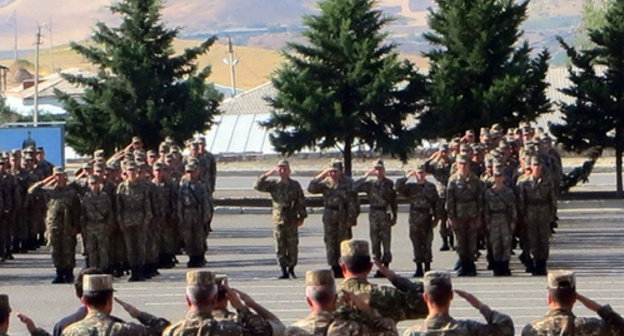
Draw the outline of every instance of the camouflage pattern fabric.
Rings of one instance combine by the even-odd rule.
[[[489,235],[488,240],[491,246],[491,252],[494,261],[509,261],[511,256],[513,234],[515,230],[515,224],[517,221],[517,215],[516,198],[513,190],[504,185],[502,190],[498,191],[492,188],[487,190],[484,197],[484,221]]]
[[[551,235],[550,224],[554,219],[556,211],[556,197],[551,182],[541,178],[537,181],[533,176],[529,176],[518,182],[519,213],[522,220],[527,226],[527,235],[529,248],[531,253],[535,259],[543,260],[547,260],[549,255],[549,240]]]
[[[427,317],[423,323],[404,330],[403,336],[495,336],[514,336],[514,327],[513,322],[510,317],[492,310],[485,306],[481,311],[487,323],[485,324],[476,321],[466,320],[456,320],[447,314],[436,315]]]
[[[118,186],[116,194],[116,201],[117,217],[125,244],[128,262],[132,268],[141,267],[145,264],[146,256],[146,246],[147,238],[146,234],[147,225],[152,218],[151,206],[149,196],[149,192],[143,183],[124,181]]]
[[[182,179],[178,192],[178,206],[177,206],[180,231],[185,244],[185,249],[189,256],[203,256],[206,248],[206,242],[209,232],[209,224],[212,217],[209,195],[203,183],[199,181],[191,181],[187,179]]]
[[[107,270],[110,266],[110,236],[112,232],[113,217],[114,217],[110,196],[102,191],[96,194],[90,191],[82,197],[81,227],[87,230],[82,232],[83,236],[86,236],[86,240],[87,254],[89,262],[89,267],[96,267],[102,270]]]
[[[143,324],[130,323],[126,323],[116,317],[110,316],[100,312],[91,312],[82,320],[68,326],[63,332],[63,336],[153,336],[160,335],[166,327],[170,324],[167,320],[155,317],[149,314],[142,312],[137,319]]]
[[[598,315],[602,318],[591,318],[577,317],[571,312],[558,309],[550,311],[546,316],[532,323],[525,326],[522,331],[522,336],[556,336],[560,335],[573,336],[615,336],[624,334],[624,320],[620,315],[613,311],[611,307],[607,305],[598,310]]]
[[[252,334],[251,329],[247,329],[246,318],[247,312],[243,311],[238,314],[238,318],[241,323],[230,321],[216,321],[212,315],[189,310],[184,319],[170,326],[163,332],[162,336],[250,336],[268,336],[271,334],[257,335]]]

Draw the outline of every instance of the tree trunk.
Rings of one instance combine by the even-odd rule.
[[[351,149],[353,140],[349,137],[348,136],[345,140],[343,155],[344,165],[344,174],[350,177],[352,176],[352,153]]]
[[[619,133],[616,137],[615,145],[616,165],[616,186],[617,190],[616,193],[617,197],[623,197],[622,172],[622,153],[624,149],[622,144],[619,140]]]

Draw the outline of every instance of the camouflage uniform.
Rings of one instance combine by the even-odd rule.
[[[82,233],[86,238],[87,252],[89,267],[96,267],[105,272],[109,272],[110,264],[110,241],[114,216],[111,199],[109,195],[102,191],[95,193],[88,191],[82,199],[82,214],[81,219],[82,225],[87,231]]]
[[[409,217],[409,235],[412,243],[415,263],[430,263],[432,260],[432,252],[433,230],[436,224],[436,220],[444,215],[442,213],[443,204],[439,197],[438,191],[433,183],[427,182],[423,184],[417,183],[407,183],[408,178],[399,178],[396,183],[396,187],[398,194],[406,198],[410,204]]]
[[[161,333],[170,322],[163,319],[157,318],[147,313],[141,312],[138,319],[144,325],[133,323],[127,323],[118,318],[95,311],[90,313],[83,319],[68,326],[63,331],[63,336],[91,336],[95,335],[102,336],[152,336],[161,335]]]
[[[239,324],[239,325],[244,323],[246,329],[252,336],[270,336],[279,332],[283,332],[284,327],[280,322],[278,327],[271,321],[266,320],[261,316],[252,312],[246,307],[239,311],[243,312],[244,319],[237,313],[231,312],[226,309],[222,310],[218,309],[212,311],[212,316],[215,321],[220,322],[228,321]]]
[[[295,322],[286,330],[284,336],[385,336],[394,336],[398,335],[394,322],[390,319],[383,318],[378,313],[374,311],[368,314],[352,309],[345,309],[343,308],[333,313],[325,311],[313,312],[305,318]]]
[[[178,233],[177,226],[177,213],[176,209],[177,203],[177,190],[174,184],[169,180],[161,181],[153,180],[155,188],[154,201],[154,209],[158,209],[154,217],[155,226],[158,227],[160,235],[159,243],[162,262],[166,264],[173,259],[177,250]]]
[[[16,182],[15,177],[5,171],[5,172],[0,175],[0,260],[3,260],[10,255],[11,243],[11,224],[13,220],[14,211],[13,211],[16,199]],[[0,164],[4,164],[4,162],[0,163]]]
[[[484,221],[489,234],[488,241],[490,245],[491,253],[491,257],[494,263],[494,269],[495,275],[504,275],[496,273],[507,272],[509,269],[509,263],[511,255],[513,235],[515,231],[515,226],[517,219],[516,197],[512,189],[503,185],[503,189],[498,191],[492,187],[485,192],[484,199]]]
[[[192,181],[183,177],[180,183],[178,191],[178,203],[177,207],[180,230],[184,243],[184,248],[191,259],[190,266],[198,266],[205,262],[204,257],[206,250],[206,242],[209,232],[209,226],[212,216],[209,195],[205,185],[200,180]]]
[[[343,176],[335,185],[328,179],[322,181],[317,179],[312,179],[308,187],[308,191],[312,194],[323,194],[324,204],[324,210],[322,219],[324,227],[324,239],[326,250],[327,262],[333,268],[340,267],[338,262],[340,255],[340,242],[352,238],[351,224],[356,222],[359,211],[359,203],[357,199],[357,195],[353,188],[353,182],[351,178],[347,176]]]
[[[305,199],[302,188],[298,182],[291,179],[287,182],[283,182],[275,180],[269,180],[267,176],[263,175],[255,181],[254,189],[263,192],[267,192],[271,194],[273,209],[272,213],[274,226],[273,231],[276,242],[276,251],[278,262],[280,266],[290,268],[296,266],[298,253],[298,229],[297,222],[307,217],[307,212],[305,206]]]
[[[146,245],[147,239],[146,232],[148,224],[152,217],[149,193],[144,184],[139,181],[131,182],[127,180],[119,184],[116,193],[116,212],[118,222],[124,239],[128,262],[130,266],[133,270],[133,274],[139,275],[146,261]]]
[[[150,179],[146,179],[142,181],[148,191],[149,201],[152,217],[148,223],[146,252],[146,265],[149,269],[146,272],[157,273],[156,269],[159,263],[160,251],[160,246],[162,227],[161,223],[164,209],[158,208],[157,193],[155,184]]]
[[[438,160],[434,161],[428,160],[424,163],[426,172],[433,175],[438,182],[437,189],[439,197],[442,203],[446,203],[446,196],[447,192],[446,190],[451,173],[451,167],[453,162],[450,158],[446,161]],[[442,206],[439,219],[440,223],[439,233],[444,242],[448,244],[449,240],[453,241],[453,233],[448,222],[448,215],[446,210]]]
[[[403,336],[486,336],[490,335],[503,336],[514,336],[514,331],[513,322],[509,316],[495,311],[486,306],[480,311],[487,323],[485,324],[470,320],[456,320],[447,314],[428,316],[422,324],[411,327],[404,331]]]
[[[38,176],[33,172],[27,169],[20,168],[13,172],[17,180],[20,197],[20,202],[16,206],[16,215],[14,249],[15,251],[19,245],[21,247],[19,252],[26,252],[29,245],[27,241],[34,225],[35,219],[33,215],[36,211],[35,204],[35,195],[29,194],[26,192],[33,184],[39,180]]]
[[[354,183],[354,189],[358,192],[366,192],[370,205],[369,220],[370,228],[369,232],[372,246],[372,252],[374,257],[387,265],[392,261],[391,244],[391,230],[392,224],[396,222],[397,216],[397,208],[396,193],[394,189],[394,184],[389,178],[369,180],[366,178],[361,178]]]

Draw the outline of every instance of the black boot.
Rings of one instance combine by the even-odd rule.
[[[468,276],[469,271],[469,267],[466,261],[464,261],[460,259],[456,263],[457,276]]]
[[[64,274],[64,282],[67,283],[73,283],[75,278],[74,279],[73,271],[73,267],[68,267],[70,268],[66,268]]]
[[[443,243],[442,241],[442,246],[440,247],[440,251],[449,251],[450,249],[448,243],[448,237],[444,236],[446,237],[442,237]]]
[[[487,264],[487,269],[495,271],[494,270],[496,266],[496,261],[494,261],[490,253],[489,252],[486,256]]]
[[[294,266],[292,266],[288,268],[288,272],[291,277],[291,278],[295,279],[297,278],[294,272]]]
[[[422,277],[424,275],[423,268],[423,264],[419,262],[416,263],[417,268],[413,276],[416,277]]]
[[[424,272],[427,272],[431,270],[431,263],[429,262],[425,262],[424,265]]]
[[[343,278],[343,275],[342,270],[340,266],[332,266],[332,269],[334,273],[334,278],[338,279],[339,278]]]
[[[158,271],[158,264],[156,263],[151,263],[150,266],[151,275],[152,277],[159,276],[160,274]]]
[[[535,265],[533,259],[527,256],[525,266],[526,266],[525,271],[527,273],[533,273],[535,270]]]
[[[113,267],[112,274],[114,277],[118,278],[122,276],[123,276],[123,270],[121,265],[119,264],[118,264]]]
[[[56,277],[53,279],[51,283],[54,284],[59,284],[63,283],[63,270],[59,268],[56,268]]]
[[[187,267],[190,268],[194,268],[201,267],[198,264],[196,256],[189,256],[189,260],[187,264]]]
[[[152,277],[152,264],[145,264],[142,269],[143,271],[142,273],[144,278],[147,279],[151,279]]]
[[[534,270],[532,274],[535,276],[543,276],[547,275],[546,265],[546,261],[544,260],[535,259],[535,266]]]
[[[280,279],[287,279],[289,278],[289,274],[287,270],[286,266],[281,266],[282,275],[277,278]]]
[[[449,245],[452,250],[455,250],[454,239],[454,235],[451,233],[448,238],[449,240]]]
[[[502,263],[502,268],[501,270],[503,274],[501,275],[506,276],[511,276],[511,271],[509,267],[509,261],[505,261],[503,262]]]
[[[469,276],[477,276],[476,265],[474,261],[470,261],[468,262],[469,270]]]
[[[144,272],[142,267],[134,267],[132,268],[131,269],[131,277],[127,280],[130,282],[134,282],[145,281],[144,275],[143,277]]]
[[[493,275],[496,276],[500,276],[502,275],[501,270],[502,272],[502,263],[498,261],[491,261],[490,264],[492,266],[491,270],[493,271]]]
[[[457,271],[459,271],[461,269],[462,265],[462,263],[460,259],[458,259],[455,264],[454,266],[454,270]]]

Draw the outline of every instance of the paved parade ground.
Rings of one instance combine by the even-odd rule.
[[[214,231],[209,238],[208,264],[207,269],[228,275],[231,285],[246,292],[279,316],[286,325],[308,314],[308,308],[304,299],[303,278],[306,270],[326,268],[320,210],[312,212],[300,231],[299,266],[295,269],[299,278],[295,280],[277,280],[278,270],[275,260],[270,216],[264,211],[250,210],[243,214],[232,214],[233,211],[218,211],[213,223]],[[624,208],[621,201],[560,201],[560,226],[552,240],[550,268],[572,268],[578,273],[577,286],[579,292],[603,304],[610,303],[617,312],[624,313]],[[33,253],[16,255],[16,260],[0,264],[0,293],[10,294],[13,311],[22,312],[32,317],[40,327],[50,330],[57,319],[75,310],[80,305],[71,285],[50,285],[54,272],[47,248]],[[512,277],[495,278],[486,270],[483,256],[478,262],[478,278],[453,278],[455,287],[467,290],[492,307],[512,316],[518,335],[523,325],[547,312],[545,277],[532,277],[523,272],[517,258],[513,256]],[[143,283],[127,283],[127,276],[115,281],[116,295],[141,309],[174,321],[183,317],[185,311],[184,296],[185,257],[181,256],[178,268],[161,271],[161,276]],[[409,276],[413,273],[411,245],[408,237],[407,214],[403,210],[399,215],[399,222],[392,231],[392,251],[395,259],[390,267],[402,275]],[[433,268],[451,270],[455,261],[455,252],[439,252],[440,240],[436,233]],[[461,299],[456,297],[450,313],[457,318],[478,318],[483,321],[478,312]],[[356,238],[368,239],[368,216],[363,212],[353,233]],[[13,315],[9,331],[10,335],[26,335],[25,327]],[[132,319],[116,304],[113,314],[128,320]],[[577,315],[594,315],[578,304],[575,310]],[[399,324],[399,332],[416,321],[407,321]],[[79,266],[84,265],[83,257],[78,255]],[[384,278],[373,282],[386,283]]]

